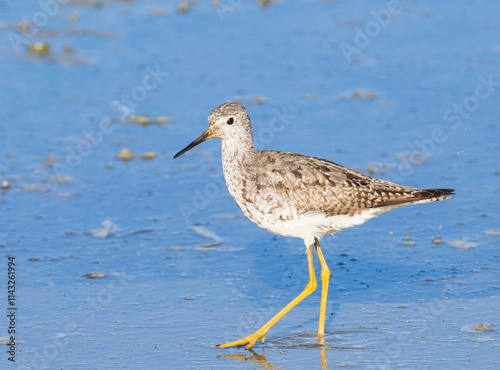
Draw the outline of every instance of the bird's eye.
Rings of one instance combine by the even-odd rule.
[[[232,125],[234,123],[234,119],[235,118],[231,117],[227,120],[227,124],[230,125]]]

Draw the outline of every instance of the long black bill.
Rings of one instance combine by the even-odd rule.
[[[212,138],[212,134],[210,133],[208,129],[206,131],[191,143],[183,149],[176,154],[175,154],[173,158],[175,159],[204,141],[209,139]]]

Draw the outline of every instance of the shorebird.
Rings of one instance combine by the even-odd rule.
[[[269,321],[254,333],[239,340],[219,345],[220,348],[243,345],[249,350],[260,338],[264,344],[266,334],[273,325],[295,306],[316,289],[317,285],[313,263],[312,248],[314,244],[321,266],[322,291],[318,332],[319,343],[324,343],[324,333],[327,297],[330,276],[330,272],[319,244],[321,237],[360,224],[389,210],[405,205],[445,200],[453,193],[454,189],[420,189],[403,186],[371,177],[327,160],[302,154],[267,150],[254,150],[250,117],[246,109],[239,103],[229,102],[216,107],[208,117],[208,127],[204,133],[173,157],[176,158],[206,140],[213,138],[222,139],[222,160],[224,176],[228,190],[240,209],[246,217],[260,227],[275,234],[303,239],[305,245],[309,271],[309,280],[303,291]]]

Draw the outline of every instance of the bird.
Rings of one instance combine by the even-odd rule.
[[[243,345],[248,351],[260,339],[263,343],[270,328],[288,312],[317,288],[312,251],[313,245],[320,263],[322,288],[319,321],[317,337],[322,344],[325,340],[325,320],[328,289],[331,274],[320,246],[319,241],[322,237],[358,225],[389,210],[406,205],[445,200],[454,194],[454,189],[419,189],[400,185],[372,177],[324,159],[302,154],[269,150],[255,150],[250,117],[244,106],[235,102],[227,102],[213,109],[208,118],[208,127],[198,138],[174,155],[174,159],[208,139],[219,138],[222,142],[222,164],[225,181],[229,192],[239,208],[247,218],[261,228],[278,235],[300,238],[304,241],[308,263],[309,279],[302,292],[257,331],[241,339],[218,345],[219,349]]]

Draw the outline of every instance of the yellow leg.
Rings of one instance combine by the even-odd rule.
[[[241,346],[246,344],[245,348],[250,349],[261,337],[264,344],[266,334],[271,327],[295,306],[316,289],[317,285],[313,264],[312,245],[307,248],[307,256],[309,271],[309,281],[303,291],[268,322],[254,333],[237,341],[232,342],[219,345],[218,348],[224,348],[234,346]]]
[[[321,265],[322,294],[321,299],[320,314],[319,323],[318,336],[320,340],[324,340],[324,333],[326,310],[327,296],[329,284],[330,276],[330,271],[327,265],[318,241],[315,237],[315,246]]]

